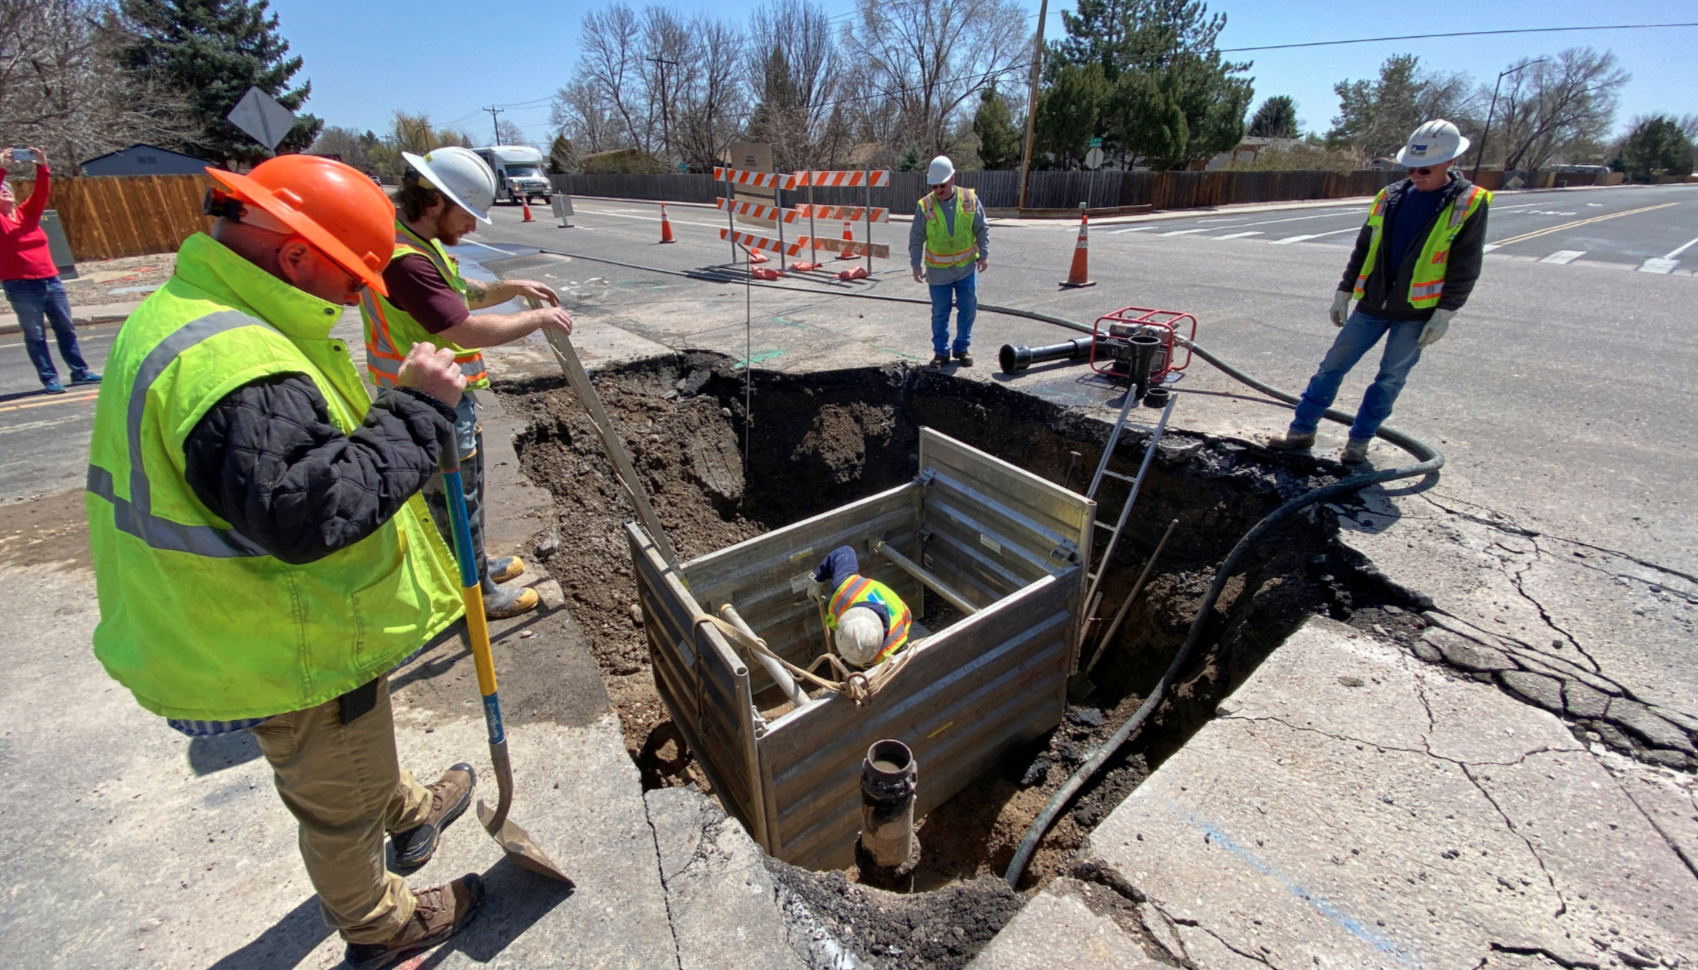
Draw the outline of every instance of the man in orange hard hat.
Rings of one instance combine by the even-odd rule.
[[[327,921],[346,938],[348,963],[361,970],[382,967],[445,940],[473,915],[484,893],[476,873],[419,893],[384,868],[386,832],[403,867],[422,865],[434,851],[440,831],[467,808],[475,780],[470,765],[457,764],[427,788],[398,767],[386,673],[456,619],[462,609],[452,557],[418,495],[450,430],[464,381],[451,353],[421,342],[401,362],[394,387],[370,400],[345,346],[330,330],[365,288],[381,290],[392,243],[393,208],[384,193],[359,171],[328,159],[291,154],[265,161],[246,176],[214,169],[207,211],[217,217],[210,234],[195,233],[180,247],[174,276],[130,315],[114,341],[95,416],[86,499],[101,618],[93,638],[97,658],[144,706],[190,736],[250,730],[273,769],[276,789],[299,825],[301,852]]]

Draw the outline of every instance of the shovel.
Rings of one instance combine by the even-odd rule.
[[[442,436],[439,468],[443,475],[466,616],[479,687],[482,696],[491,756],[498,786],[498,803],[493,811],[480,799],[477,807],[480,821],[516,864],[528,870],[572,885],[572,881],[557,867],[522,828],[507,818],[512,801],[513,779],[497,692],[497,684],[477,565],[474,560],[457,445],[451,428]]]

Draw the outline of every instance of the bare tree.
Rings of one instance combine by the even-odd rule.
[[[550,111],[550,124],[567,134],[577,149],[584,153],[596,153],[613,149],[631,147],[626,129],[609,101],[593,81],[581,75],[557,90]]]
[[[1539,171],[1574,146],[1599,143],[1606,138],[1613,124],[1620,90],[1632,76],[1618,67],[1612,51],[1597,52],[1588,47],[1568,49],[1543,62],[1519,70],[1497,101],[1497,115],[1503,119],[1501,139],[1493,138],[1502,148],[1505,170]],[[1526,59],[1511,67],[1527,64]]]
[[[688,85],[696,54],[688,25],[667,7],[649,6],[644,9],[641,18],[641,31],[635,68],[645,94],[650,117],[659,123],[658,147],[661,154],[674,155],[672,130],[681,91]]]
[[[750,138],[772,143],[780,169],[825,166],[844,151],[841,113],[837,129],[831,128],[835,95],[842,92],[843,57],[825,11],[797,0],[774,0],[751,14],[746,73],[754,81],[760,103],[750,121]]]
[[[673,120],[673,150],[679,161],[704,171],[717,163],[723,151],[742,129],[741,120],[747,103],[742,36],[733,25],[706,15],[698,15],[689,25],[691,40],[679,95],[677,112]]]
[[[187,120],[186,102],[180,95],[120,67],[114,59],[120,38],[109,6],[96,0],[0,0],[0,129],[12,143],[39,145],[68,170],[86,158],[142,141],[173,149],[196,127]]]
[[[524,131],[516,124],[505,119],[498,119],[495,125],[496,144],[505,145],[521,145],[526,144]]]
[[[600,11],[591,11],[584,16],[581,34],[581,52],[576,79],[590,86],[601,103],[618,122],[626,145],[648,153],[657,143],[658,129],[655,96],[645,82],[645,71],[653,65],[643,59],[643,26],[637,14],[625,3],[619,1]]]
[[[949,151],[954,135],[961,131],[965,107],[981,88],[998,81],[1012,82],[1030,64],[1032,38],[1023,9],[1012,0],[859,0],[855,18],[842,32],[845,54],[869,67],[873,92],[893,102],[899,112],[901,134],[926,155]]]

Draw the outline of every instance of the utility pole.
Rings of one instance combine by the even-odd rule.
[[[667,89],[666,74],[665,68],[669,66],[677,66],[682,62],[658,57],[650,57],[645,59],[660,65],[661,95],[662,118],[663,124],[662,137],[663,151],[670,152],[669,93]]]
[[[490,106],[483,109],[491,113],[493,136],[492,145],[499,145],[501,142],[497,116],[504,110],[494,106]]]
[[[1511,68],[1498,75],[1488,113],[1488,117],[1481,139],[1471,180],[1477,183],[1486,147],[1495,110],[1495,105],[1502,79],[1509,74],[1516,73],[1535,64],[1546,62],[1551,59],[1547,57],[1524,63]]]
[[[1041,0],[1039,20],[1037,28],[1028,104],[1028,114],[1025,142],[1021,165],[1020,186],[1018,205],[1023,211],[1027,205],[1027,193],[1029,169],[1034,143],[1035,121],[1035,106],[1043,56],[1043,42],[1045,22],[1047,18],[1047,0]]]

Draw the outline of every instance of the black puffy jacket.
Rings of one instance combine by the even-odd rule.
[[[212,511],[278,559],[295,565],[312,562],[368,537],[392,517],[436,469],[442,431],[452,428],[455,411],[425,393],[403,388],[383,391],[373,402],[361,427],[346,435],[330,422],[326,401],[313,381],[304,374],[271,375],[232,391],[209,410],[185,440],[186,479],[197,497]]]

